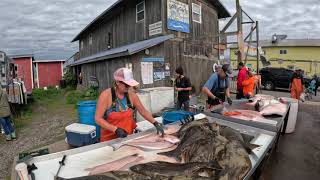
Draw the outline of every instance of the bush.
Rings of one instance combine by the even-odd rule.
[[[63,77],[63,78],[66,82],[67,88],[70,89],[74,90],[76,88],[77,84],[77,77],[70,69],[68,70],[67,70]]]
[[[95,100],[97,100],[99,95],[97,90],[93,88],[89,88],[83,91],[76,90],[72,91],[69,91],[68,96],[67,94],[66,100],[68,104],[76,104],[82,101]]]
[[[63,93],[63,91],[54,87],[48,87],[47,90],[41,89],[35,89],[32,91],[32,95],[34,99],[34,100],[38,101],[36,100],[47,99],[51,99],[55,98],[59,95]]]

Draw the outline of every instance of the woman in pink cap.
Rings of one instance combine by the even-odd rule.
[[[136,126],[136,122],[134,119],[134,109],[137,109],[142,116],[156,127],[158,133],[165,134],[161,124],[159,123],[153,118],[151,113],[147,111],[141,103],[137,95],[133,92],[128,89],[130,88],[139,85],[137,81],[133,79],[133,75],[131,70],[127,68],[121,68],[116,70],[114,74],[115,86],[111,88],[104,90],[101,94],[98,101],[96,111],[95,119],[96,123],[101,126],[101,133],[100,142],[111,140],[117,138],[125,138],[128,134],[132,134]]]

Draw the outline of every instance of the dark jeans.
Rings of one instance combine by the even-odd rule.
[[[241,99],[245,98],[244,93],[243,95],[243,90],[237,90],[236,100],[237,99]]]
[[[14,132],[14,129],[11,123],[10,118],[11,117],[1,117],[0,119],[0,123],[5,132],[6,135],[9,135]]]
[[[184,106],[183,110],[188,111],[189,111],[189,100],[182,102],[181,103],[178,99],[177,104],[177,109],[180,110],[181,110],[182,106],[183,104]]]

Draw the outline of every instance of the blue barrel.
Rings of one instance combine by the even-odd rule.
[[[96,124],[95,119],[96,105],[97,101],[84,101],[77,104],[78,110],[79,122],[82,124],[92,125],[96,126],[96,131],[98,139],[100,138],[100,126]]]
[[[163,123],[164,125],[172,123],[178,121],[186,119],[189,116],[195,115],[191,112],[183,111],[170,111],[168,112],[164,112],[162,116],[163,120]]]

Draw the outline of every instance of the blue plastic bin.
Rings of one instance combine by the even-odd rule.
[[[95,119],[96,105],[97,101],[84,101],[77,104],[78,110],[79,122],[82,124],[92,125],[96,126],[97,137],[99,140],[100,136],[100,126],[96,124]]]
[[[168,112],[164,112],[162,116],[163,120],[163,123],[164,125],[172,123],[178,121],[186,119],[188,116],[193,115],[194,115],[194,113],[185,111],[172,111]]]

